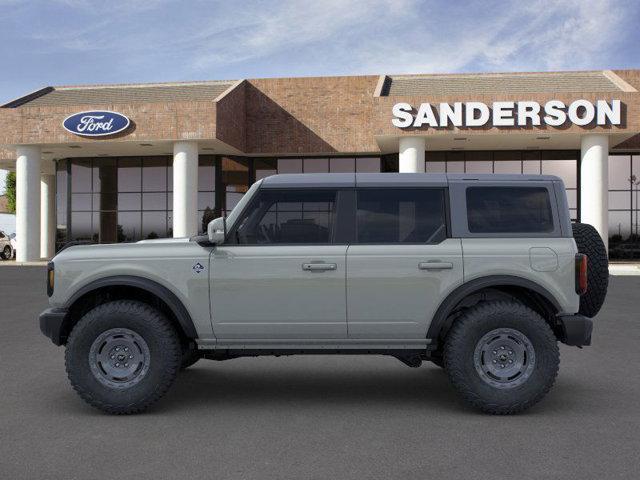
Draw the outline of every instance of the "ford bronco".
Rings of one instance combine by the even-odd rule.
[[[609,277],[606,248],[593,226],[571,222],[564,184],[553,175],[357,174],[274,175],[256,182],[227,217],[209,222],[207,235],[192,238],[147,240],[131,244],[73,246],[63,250],[48,264],[47,285],[51,307],[40,315],[40,330],[57,345],[66,345],[66,369],[72,386],[86,402],[104,411],[119,414],[142,412],[164,395],[180,371],[201,359],[226,360],[245,356],[311,354],[372,354],[393,356],[412,368],[428,360],[445,370],[453,386],[470,405],[490,414],[508,414],[523,411],[537,402],[551,389],[559,368],[558,342],[580,347],[591,343],[592,320],[604,302]]]

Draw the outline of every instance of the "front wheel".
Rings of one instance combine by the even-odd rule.
[[[65,357],[67,373],[73,387],[84,401],[107,413],[120,414],[138,413],[146,409],[162,397],[176,378],[182,360],[180,343],[177,333],[171,324],[161,312],[146,304],[138,301],[122,300],[103,304],[86,313],[74,327],[68,339]]]
[[[200,353],[195,345],[188,345],[183,349],[182,354],[180,370],[184,370],[188,368],[196,363],[202,358]]]
[[[3,260],[10,260],[12,257],[12,251],[10,246],[8,245],[6,245],[3,249],[1,255]]]
[[[468,404],[484,412],[494,414],[510,414],[524,411],[542,399],[553,385],[559,368],[559,351],[556,339],[550,327],[540,315],[526,306],[517,302],[498,301],[482,303],[470,309],[455,322],[447,336],[444,349],[444,365],[451,382]]]

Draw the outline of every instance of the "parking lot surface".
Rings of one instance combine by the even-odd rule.
[[[40,334],[36,317],[47,305],[44,282],[45,270],[40,267],[0,268],[0,478],[121,479],[207,478],[212,479],[423,479],[428,478],[495,479],[634,479],[640,471],[640,277],[611,277],[609,297],[594,327],[594,345],[582,350],[561,346],[561,370],[554,389],[542,402],[524,414],[508,417],[487,416],[468,409],[452,390],[443,371],[428,363],[414,370],[389,357],[324,356],[238,359],[224,362],[202,361],[182,374],[166,397],[146,414],[120,417],[103,414],[84,404],[67,383],[62,350]]]

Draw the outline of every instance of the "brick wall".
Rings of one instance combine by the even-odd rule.
[[[245,151],[246,145],[246,123],[245,119],[246,97],[246,81],[243,81],[216,102],[216,138],[241,151]]]
[[[24,106],[14,109],[0,108],[0,145],[53,143],[118,142],[193,139],[217,139],[246,154],[318,154],[363,152],[374,153],[380,151],[375,136],[428,135],[450,135],[453,131],[426,129],[398,129],[391,124],[393,103],[402,102],[418,105],[423,102],[437,103],[474,100],[491,103],[499,96],[470,94],[443,97],[413,96],[373,97],[379,76],[347,76],[267,79],[252,79],[240,83],[218,101],[187,101],[164,103],[104,104],[73,106]],[[575,133],[596,132],[640,132],[640,92],[600,93],[575,93],[570,94],[523,94],[499,95],[500,100],[533,100],[543,103],[552,99],[560,99],[567,103],[580,98],[591,100],[618,98],[625,104],[627,124],[620,128],[566,126],[560,129],[542,126],[531,129],[531,133],[571,132]],[[73,113],[94,109],[114,110],[129,116],[134,126],[119,136],[101,140],[80,138],[65,131],[62,127],[63,118]],[[459,129],[467,135],[509,135],[522,133],[523,129],[487,127],[476,129]],[[623,79],[640,90],[640,71],[617,71]],[[0,159],[12,153],[0,150]]]
[[[112,141],[142,141],[215,138],[216,126],[215,103],[211,101],[193,101],[189,102],[131,104],[102,104],[74,106],[53,106],[31,107],[25,106],[13,109],[4,108],[0,110],[0,145],[56,143],[70,143],[79,144],[89,142]],[[132,122],[131,128],[121,134],[103,140],[94,138],[85,138],[74,135],[63,129],[62,122],[67,116],[77,112],[89,110],[110,110],[117,111],[129,117]]]

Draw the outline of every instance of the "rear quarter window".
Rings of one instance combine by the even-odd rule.
[[[554,230],[553,214],[548,189],[543,187],[513,187],[489,186],[485,187],[470,187],[466,189],[466,198],[468,229],[470,233],[548,233]]]

